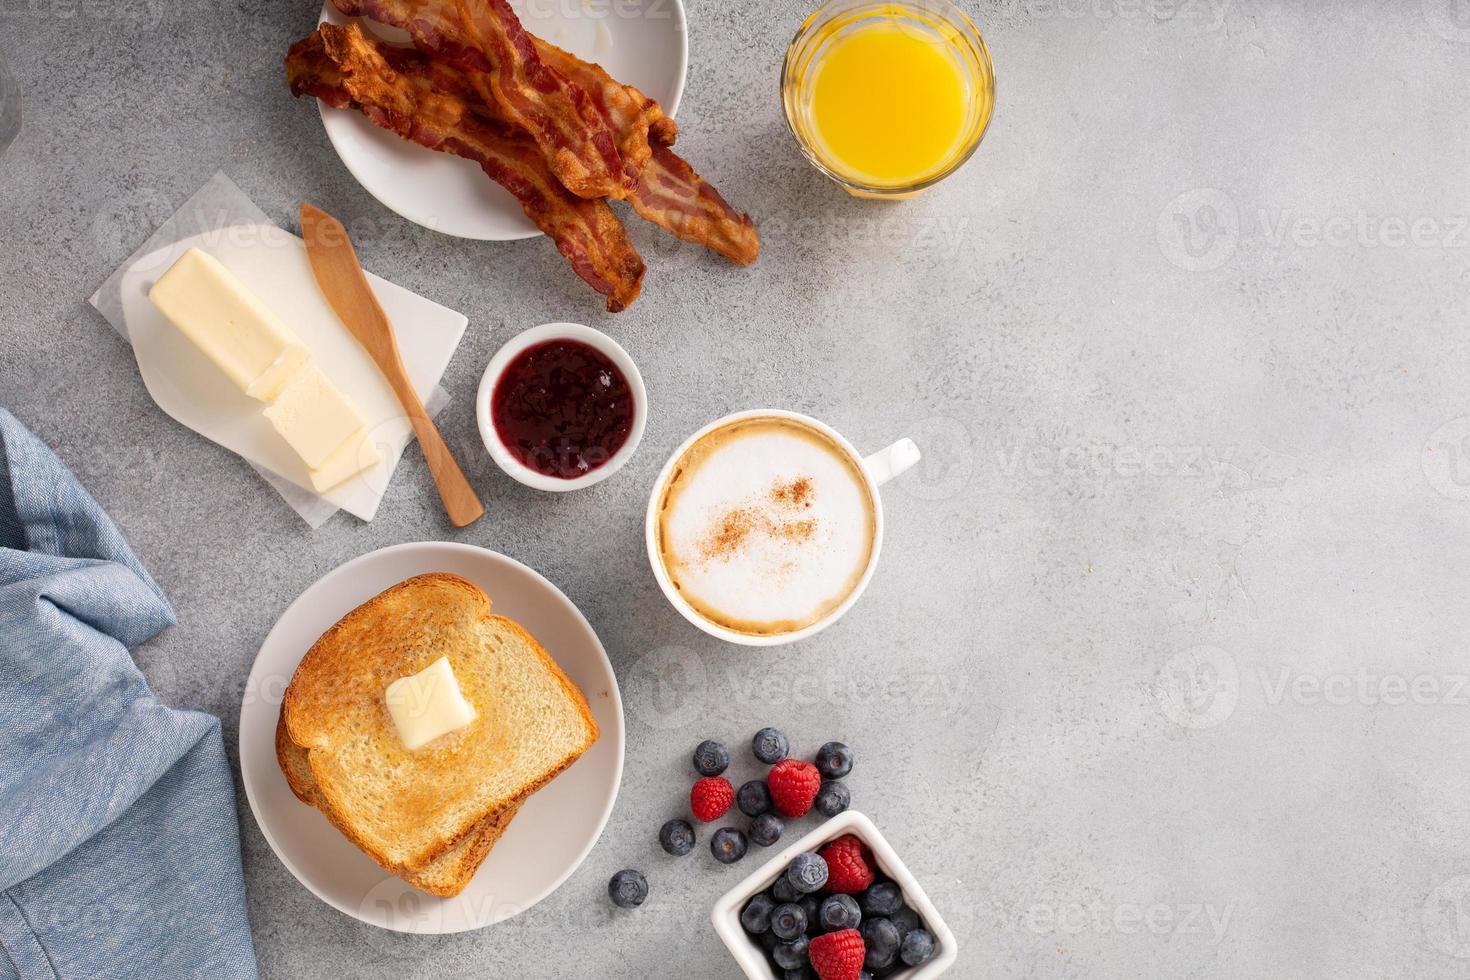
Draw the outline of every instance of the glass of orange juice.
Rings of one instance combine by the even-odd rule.
[[[986,44],[972,21],[949,0],[886,2],[831,0],[806,19],[790,44],[782,70],[782,95],[787,121],[802,150],[813,164],[857,197],[896,199],[912,196],[958,169],[978,147],[993,112],[996,80]]]

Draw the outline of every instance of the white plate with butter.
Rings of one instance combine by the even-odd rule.
[[[578,868],[600,836],[617,797],[624,757],[624,722],[618,683],[604,649],[588,621],[558,588],[527,566],[496,552],[457,543],[427,542],[394,546],[364,555],[326,574],[290,605],[266,638],[249,676],[240,714],[239,746],[242,777],[251,812],[273,851],[304,886],[333,907],[370,925],[400,932],[440,935],[482,928],[521,913],[548,896]],[[302,657],[321,634],[357,606],[403,580],[427,572],[451,572],[477,583],[491,598],[495,612],[513,618],[534,635],[584,693],[602,734],[591,750],[526,802],[463,893],[449,900],[431,896],[388,874],[332,827],[319,811],[298,801],[275,761],[274,735],[283,693]]]
[[[123,311],[130,340],[146,387],[160,408],[183,425],[311,493],[317,493],[305,462],[266,416],[264,402],[248,394],[147,298],[151,287],[192,247],[218,260],[258,300],[267,306],[303,343],[321,372],[348,397],[363,419],[366,442],[381,461],[319,495],[364,520],[373,519],[413,429],[390,386],[367,353],[341,323],[316,284],[302,240],[271,224],[231,226],[184,240],[136,261],[120,282]],[[398,334],[406,370],[421,397],[427,399],[443,373],[467,326],[466,317],[369,273],[368,281]]]
[[[416,224],[457,237],[499,241],[529,238],[543,234],[525,215],[518,202],[471,161],[415,145],[375,125],[354,110],[318,105],[330,142],[349,171],[380,203]],[[585,60],[601,65],[615,80],[635,87],[659,102],[667,116],[674,117],[682,95],[687,67],[687,30],[682,0],[614,0],[608,3],[587,3],[580,0],[510,0],[527,31]],[[409,43],[406,33],[368,20],[343,17],[328,1],[322,10],[321,21],[342,25],[356,20],[368,32],[393,43]]]

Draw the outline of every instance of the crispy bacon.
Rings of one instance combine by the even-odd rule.
[[[649,142],[673,145],[678,131],[675,122],[664,114],[660,105],[632,86],[623,85],[610,77],[600,66],[586,62],[531,34],[530,38],[541,61],[585,91],[603,113],[618,142],[619,151],[626,165],[639,171],[650,155]],[[469,41],[453,0],[333,0],[334,6],[345,15],[362,16],[407,31],[418,48],[467,70],[487,71],[490,64],[484,53],[474,48]]]
[[[759,256],[759,237],[749,216],[737,211],[684,160],[664,145],[672,142],[678,130],[657,104],[634,88],[614,82],[603,69],[537,39],[545,63],[553,64],[601,95],[618,121],[616,128],[625,144],[635,129],[643,125],[643,141],[650,155],[627,199],[638,214],[684,240],[703,245],[740,264],[749,264]],[[484,103],[466,73],[459,70],[484,57],[463,47],[461,34],[452,20],[436,14],[436,30],[414,29],[415,13],[427,15],[429,6],[444,4],[438,0],[332,0],[344,14],[363,15],[405,30],[414,38],[433,36],[433,44],[418,44],[434,57],[400,65],[393,46],[370,40],[399,71],[428,78],[433,89],[470,104],[477,112],[513,125],[493,103]]]
[[[642,159],[623,160],[603,112],[582,87],[543,62],[532,39],[506,0],[412,0],[406,3],[384,3],[383,15],[400,17],[400,21],[382,20],[404,28],[422,50],[456,60],[483,101],[497,106],[502,116],[530,135],[542,149],[550,167],[567,188],[580,197],[624,197],[636,181]],[[339,7],[345,13],[369,12],[377,0],[340,0]]]
[[[760,240],[749,215],[738,212],[728,204],[719,192],[695,172],[690,164],[666,146],[655,145],[649,162],[642,171],[638,185],[628,197],[629,202],[640,216],[664,228],[681,239],[708,247],[741,265],[751,264],[759,256]]]
[[[549,169],[539,148],[528,136],[473,110],[461,99],[433,91],[429,60],[401,61],[397,72],[383,53],[355,24],[346,29],[323,23],[317,32],[291,46],[286,62],[288,79],[294,95],[310,94],[333,106],[356,108],[376,124],[422,146],[471,159],[518,200],[526,213],[555,243],[580,277],[606,298],[608,311],[619,311],[637,298],[645,265],[626,237],[627,233],[605,200],[580,198],[570,193]]]

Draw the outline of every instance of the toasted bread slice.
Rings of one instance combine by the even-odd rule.
[[[598,730],[584,697],[534,638],[514,621],[489,613],[489,599],[474,583],[450,574],[429,574],[406,580],[352,611],[318,640],[300,663],[281,706],[286,739],[305,751],[315,805],[350,839],[385,868],[398,874],[421,872],[507,809],[514,807],[569,766],[598,739]],[[412,752],[404,748],[386,708],[384,693],[390,683],[447,655],[461,690],[478,714],[475,721]]]
[[[517,804],[489,817],[461,841],[436,860],[415,872],[401,872],[399,876],[412,885],[435,896],[452,897],[464,889],[510,824],[521,806]],[[279,720],[276,731],[276,749],[279,764],[292,791],[302,802],[312,806],[317,806],[317,796],[305,750],[290,741],[283,720]]]

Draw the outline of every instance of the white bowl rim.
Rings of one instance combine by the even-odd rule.
[[[758,947],[739,922],[740,911],[749,899],[769,886],[783,869],[800,853],[817,851],[821,845],[846,834],[856,835],[870,848],[879,867],[902,888],[905,900],[920,916],[926,928],[934,935],[938,949],[936,955],[921,966],[894,974],[893,980],[930,980],[952,967],[958,956],[957,940],[923,889],[893,848],[867,816],[859,811],[847,810],[830,819],[781,850],[758,869],[718,899],[711,911],[711,924],[749,980],[777,980]]]
[[[591,486],[609,477],[623,467],[636,451],[644,433],[648,411],[646,387],[637,365],[625,349],[605,333],[579,323],[559,321],[541,324],[523,331],[506,341],[492,357],[483,373],[476,395],[476,417],[482,441],[489,455],[505,473],[526,486],[550,492],[566,492]],[[560,339],[579,341],[598,350],[616,365],[628,383],[633,401],[633,423],[626,441],[606,463],[583,476],[570,480],[544,475],[522,464],[512,456],[495,430],[491,410],[491,398],[496,384],[512,359],[533,345]]]
[[[705,425],[689,437],[672,453],[654,481],[645,517],[645,543],[653,573],[664,595],[684,618],[709,635],[740,645],[763,647],[793,643],[817,634],[834,624],[853,607],[868,586],[876,571],[883,541],[885,524],[881,494],[863,455],[846,438],[825,422],[802,413],[781,409],[751,409],[728,414]],[[874,504],[874,541],[869,561],[859,581],[842,603],[817,622],[796,631],[770,635],[741,633],[712,622],[700,615],[674,587],[659,553],[658,542],[658,505],[666,481],[682,455],[700,439],[719,428],[742,420],[763,417],[787,419],[809,425],[830,438],[856,461]]]

